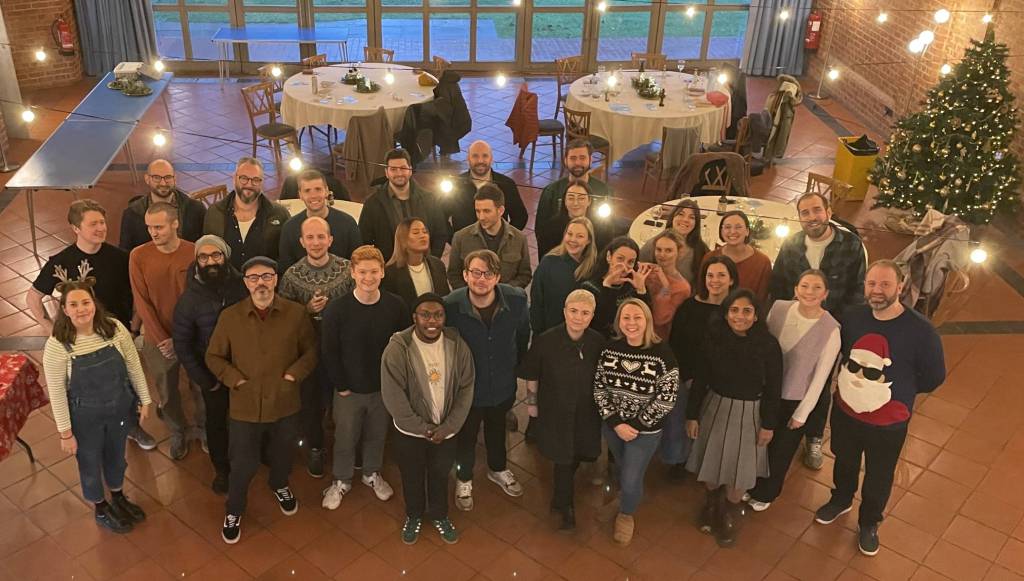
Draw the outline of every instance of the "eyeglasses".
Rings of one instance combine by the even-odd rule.
[[[148,174],[148,176],[152,181],[157,182],[173,182],[175,179],[175,175],[171,174],[172,175],[156,175]]]
[[[265,273],[263,274],[258,274],[244,275],[243,278],[247,281],[254,284],[262,280],[264,282],[270,282],[277,276],[276,273]]]
[[[225,257],[224,253],[219,251],[214,252],[209,254],[200,253],[197,257],[197,261],[201,264],[205,264],[212,261],[217,262],[221,262]]]
[[[883,374],[882,370],[873,368],[863,367],[851,359],[847,361],[847,366],[850,372],[854,374],[858,373],[859,371],[863,371],[863,376],[870,381],[875,381],[881,378]]]
[[[251,184],[257,186],[262,184],[264,180],[262,177],[251,177],[243,175],[239,175],[235,177],[241,185]]]
[[[483,271],[475,269],[471,269],[467,271],[473,278],[478,279],[482,278],[486,280],[491,280],[495,278],[496,274],[490,271]]]
[[[435,320],[440,321],[444,320],[445,316],[445,312],[443,311],[429,312],[419,311],[414,314],[419,318],[425,320]]]

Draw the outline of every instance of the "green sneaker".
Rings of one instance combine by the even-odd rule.
[[[458,534],[452,522],[447,518],[439,520],[434,520],[433,523],[440,535],[443,541],[448,544],[455,544],[458,540]]]
[[[408,517],[407,518],[401,532],[403,542],[408,545],[416,544],[421,529],[422,519],[418,518]]]

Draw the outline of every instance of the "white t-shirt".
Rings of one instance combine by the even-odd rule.
[[[781,348],[784,354],[791,350],[803,337],[818,320],[804,317],[799,311],[797,302],[794,302],[786,314],[786,318],[778,339]]]
[[[247,221],[243,221],[239,220],[238,224],[243,243],[246,239],[251,227],[255,220],[255,216],[254,218]]]
[[[833,241],[835,234],[834,229],[830,228],[830,234],[824,239],[820,241],[815,241],[806,236],[805,240],[806,250],[805,255],[811,268],[815,269],[819,269],[825,251],[828,245]]]
[[[416,292],[417,296],[434,291],[432,283],[431,275],[427,266],[427,262],[425,260],[418,266],[407,265],[408,270]]]
[[[413,333],[414,342],[426,369],[428,380],[428,385],[432,407],[432,419],[434,424],[440,424],[444,406],[445,392],[445,379],[446,372],[445,363],[444,342],[442,337],[432,343],[426,343],[419,339],[417,335]]]

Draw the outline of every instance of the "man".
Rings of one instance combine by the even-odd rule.
[[[318,334],[323,312],[328,303],[350,292],[354,285],[348,260],[330,253],[329,249],[334,245],[329,223],[321,217],[310,217],[300,224],[301,234],[300,243],[306,254],[304,258],[289,267],[282,278],[279,292],[282,297],[304,305]],[[309,474],[317,479],[323,477],[324,443],[323,419],[328,402],[331,398],[330,385],[326,377],[325,358],[321,358],[314,372],[302,383],[301,396],[302,402],[300,420],[304,442],[308,444],[310,451],[307,467]]]
[[[529,315],[525,290],[500,283],[500,260],[491,250],[478,250],[466,256],[463,276],[468,286],[454,291],[445,298],[447,322],[456,329],[471,349],[476,371],[473,405],[458,437],[456,495],[455,504],[461,510],[467,511],[473,509],[472,484],[476,444],[482,422],[489,468],[488,478],[510,496],[522,496],[523,490],[512,471],[507,469],[505,415],[514,403],[517,384],[515,368],[526,352],[530,334]]]
[[[831,221],[832,213],[828,200],[822,195],[813,192],[804,194],[797,199],[797,209],[802,229],[784,242],[774,265],[769,289],[773,300],[791,300],[801,273],[810,268],[822,270],[828,278],[829,293],[823,305],[840,322],[842,314],[848,307],[864,303],[863,289],[866,260],[865,250],[857,234]],[[807,419],[805,435],[806,439],[804,462],[808,467],[817,470],[822,466],[822,441],[831,399],[831,389],[823,389],[818,404]]]
[[[336,392],[333,402],[334,421],[336,425],[332,484],[323,492],[322,507],[331,510],[337,509],[344,495],[351,490],[357,444],[361,442],[363,484],[371,488],[379,500],[387,501],[394,492],[382,475],[383,453],[390,418],[381,397],[381,357],[392,335],[408,326],[409,312],[400,296],[379,289],[384,273],[384,257],[377,248],[367,245],[354,250],[352,257],[352,269],[356,284],[353,291],[332,302],[324,313],[322,345],[322,356],[326,362],[330,384]]]
[[[318,359],[315,334],[304,306],[275,295],[277,263],[266,257],[253,257],[242,266],[243,278],[251,297],[223,310],[212,335],[205,363],[230,394],[229,436],[231,465],[228,497],[221,538],[228,544],[238,543],[241,532],[241,520],[246,508],[249,485],[259,465],[263,440],[266,435],[270,469],[268,483],[284,515],[294,515],[299,505],[288,484],[300,407],[300,384],[314,369]]]
[[[278,262],[284,272],[293,264],[300,260],[305,253],[300,240],[301,226],[307,218],[318,217],[326,221],[333,236],[329,252],[338,257],[348,259],[354,249],[362,244],[360,231],[356,222],[350,215],[328,205],[329,190],[324,175],[316,170],[305,170],[297,177],[299,196],[307,209],[288,219],[282,227]]]
[[[206,209],[201,201],[192,199],[184,192],[176,187],[175,168],[167,161],[160,158],[149,163],[144,179],[149,189],[149,193],[139,197],[128,204],[122,214],[119,246],[128,252],[141,245],[151,241],[143,218],[149,206],[154,203],[167,203],[177,208],[179,216],[179,237],[193,243],[202,235]]]
[[[842,363],[838,376],[838,387],[831,415],[831,445],[835,458],[832,498],[815,513],[817,523],[829,524],[850,510],[858,485],[862,455],[864,459],[864,473],[859,514],[859,550],[870,557],[879,551],[878,527],[891,492],[896,466],[904,444],[915,398],[919,394],[932,392],[944,382],[946,373],[942,343],[931,323],[920,314],[903,306],[899,301],[905,278],[898,264],[889,260],[878,260],[867,269],[863,291],[868,304],[851,307],[844,315],[842,327]]]
[[[237,268],[254,256],[265,256],[275,260],[278,255],[282,228],[290,217],[286,208],[270,200],[263,194],[264,170],[262,161],[252,157],[243,157],[237,162],[234,178],[234,190],[227,197],[211,206],[206,214],[203,229],[204,233],[217,235],[227,242],[231,250],[230,262]]]
[[[188,278],[186,288],[174,310],[172,336],[175,353],[190,379],[201,391],[205,406],[206,440],[215,474],[211,487],[218,494],[227,494],[230,468],[228,452],[228,436],[229,390],[218,381],[205,362],[205,354],[221,311],[248,296],[239,271],[229,263],[230,247],[221,239],[213,235],[204,235],[197,240],[195,246],[195,262]]]
[[[186,287],[187,274],[195,256],[195,244],[180,239],[177,234],[179,226],[176,209],[169,204],[160,202],[149,205],[144,218],[152,241],[135,248],[129,256],[129,270],[135,306],[142,323],[143,337],[142,360],[155,387],[159,403],[157,410],[171,433],[169,454],[172,459],[180,460],[187,456],[189,439],[200,439],[204,450],[209,449],[206,438],[204,401],[196,385],[187,382],[193,398],[195,413],[194,427],[190,427],[182,405],[179,381],[180,364],[175,353],[172,334],[174,310]]]
[[[503,218],[519,230],[525,229],[528,219],[528,214],[516,184],[511,178],[492,170],[492,148],[485,140],[473,141],[468,150],[469,170],[460,175],[452,192],[446,196],[447,214],[451,222],[452,230],[456,232],[476,222],[474,211],[474,196],[485,184],[494,185],[503,192],[506,202],[506,213]]]
[[[581,182],[588,185],[588,193],[591,199],[596,200],[610,196],[612,193],[606,183],[590,175],[591,166],[592,148],[589,142],[583,139],[572,139],[566,146],[564,154],[563,163],[569,174],[549,184],[542,190],[538,204],[535,219],[535,231],[542,229],[547,222],[556,217],[563,205],[563,199],[571,182]]]
[[[501,280],[512,286],[523,288],[529,285],[532,278],[530,255],[526,237],[522,231],[502,219],[505,211],[505,200],[503,192],[495,185],[485,184],[474,194],[474,200],[477,222],[463,228],[454,235],[449,256],[448,278],[452,288],[458,288],[466,285],[462,275],[464,268],[464,257],[476,250],[487,249],[498,254],[501,263],[500,276]]]
[[[367,199],[360,215],[359,224],[363,242],[377,247],[388,261],[394,251],[394,237],[398,224],[405,218],[420,217],[430,231],[431,254],[440,257],[450,236],[449,228],[435,194],[419,188],[411,178],[413,170],[409,153],[402,149],[393,149],[385,157],[385,176],[387,181],[376,188]]]
[[[94,288],[98,299],[110,313],[128,328],[134,330],[132,324],[132,294],[128,268],[128,254],[123,250],[106,242],[108,230],[105,218],[106,210],[98,203],[91,199],[73,200],[68,210],[67,219],[76,238],[74,243],[49,258],[26,293],[25,300],[28,309],[39,325],[45,329],[47,336],[52,335],[53,319],[42,300],[52,295],[59,281],[56,275],[58,268],[71,277],[91,276],[97,279]],[[156,449],[157,441],[138,424],[128,435],[143,450]]]
[[[448,476],[456,457],[457,437],[472,403],[475,376],[471,351],[454,329],[445,328],[445,308],[441,296],[427,292],[415,300],[413,310],[413,326],[391,337],[381,359],[381,391],[383,400],[398,433],[393,439],[402,480],[403,495],[406,507],[406,519],[400,534],[404,543],[413,544],[417,541],[423,518],[429,519],[447,544],[458,542],[458,535],[448,516]]]

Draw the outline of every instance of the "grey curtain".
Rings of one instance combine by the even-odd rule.
[[[99,76],[111,71],[119,62],[151,62],[157,58],[155,25],[150,0],[75,0],[75,6],[85,71],[88,76]]]
[[[739,67],[749,75],[773,77],[783,73],[798,76],[803,75],[804,59],[803,42],[807,18],[811,8],[812,0],[762,0],[751,3],[744,46],[744,51]],[[786,21],[779,20],[778,15],[784,9],[788,9],[790,14]]]

